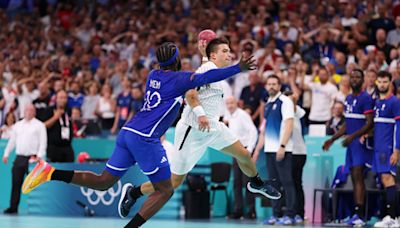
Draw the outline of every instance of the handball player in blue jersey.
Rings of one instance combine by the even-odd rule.
[[[385,191],[386,201],[386,212],[381,213],[386,216],[379,222],[375,223],[374,227],[400,227],[399,221],[396,219],[397,215],[398,197],[395,178],[396,172],[396,167],[398,162],[400,150],[400,100],[391,93],[390,86],[392,78],[391,73],[384,71],[379,71],[376,82],[379,97],[376,101],[374,111],[375,111],[374,120],[374,149],[373,170],[379,175]]]
[[[44,161],[40,161],[26,178],[22,189],[24,193],[28,193],[41,184],[51,180],[61,181],[99,190],[105,190],[113,186],[130,167],[137,163],[142,171],[152,183],[155,190],[147,199],[133,219],[128,223],[127,227],[139,227],[155,214],[169,199],[174,191],[171,181],[171,172],[165,151],[160,141],[160,137],[164,134],[176,118],[186,91],[200,86],[225,79],[241,72],[255,69],[254,61],[251,57],[247,59],[242,58],[238,64],[226,68],[210,70],[202,74],[196,74],[192,72],[179,72],[181,66],[178,47],[174,44],[167,42],[157,48],[156,55],[161,69],[151,71],[147,80],[144,104],[140,112],[122,128],[116,140],[116,146],[104,170],[100,175],[87,171],[69,171],[56,169]],[[254,186],[263,191],[271,191],[271,187],[263,183],[258,174],[251,178]]]
[[[323,150],[327,151],[335,140],[345,135],[343,146],[347,147],[346,156],[346,167],[350,169],[354,192],[354,200],[355,204],[354,211],[354,215],[347,221],[348,225],[355,226],[364,225],[365,186],[364,179],[364,169],[367,167],[371,167],[372,163],[373,151],[366,148],[365,144],[360,142],[360,137],[367,133],[373,128],[373,112],[374,102],[371,96],[366,91],[362,91],[362,88],[364,80],[364,75],[363,71],[359,69],[355,69],[350,74],[350,82],[352,90],[352,93],[346,97],[345,104],[345,124],[341,127],[337,133],[324,143]]]

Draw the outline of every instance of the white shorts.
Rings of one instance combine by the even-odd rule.
[[[181,119],[177,124],[175,131],[174,145],[175,145],[176,150],[169,156],[171,172],[178,175],[183,175],[189,173],[204,154],[208,147],[218,150],[228,147],[238,141],[238,138],[234,136],[226,125],[219,121],[215,130],[208,132],[203,132],[186,124]]]

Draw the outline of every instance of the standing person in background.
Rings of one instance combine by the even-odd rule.
[[[118,95],[117,100],[117,108],[113,126],[111,129],[111,133],[114,134],[118,132],[132,116],[131,111],[132,96],[131,95],[131,83],[129,79],[125,78],[122,82],[123,91]]]
[[[104,84],[101,90],[101,96],[95,111],[98,116],[99,116],[101,123],[102,132],[104,133],[103,136],[107,133],[108,134],[110,133],[110,129],[112,128],[114,121],[116,109],[116,103],[115,99],[112,98],[112,93],[111,88],[108,84]]]
[[[333,106],[332,109],[332,116],[330,120],[326,122],[326,135],[334,135],[342,126],[345,122],[344,111],[344,105],[342,102],[336,101]]]
[[[72,146],[72,141],[73,133],[71,117],[67,108],[67,104],[68,98],[67,94],[64,90],[60,90],[56,95],[56,105],[51,107],[47,108],[44,122],[47,129],[48,139],[47,153],[47,157],[50,162],[74,162],[74,154]]]
[[[75,81],[71,83],[71,90],[68,94],[68,101],[67,105],[69,109],[76,108],[82,109],[81,108],[85,98],[84,94],[81,93],[81,89],[79,83]]]
[[[279,77],[275,75],[271,75],[267,78],[266,85],[269,96],[268,100],[264,108],[264,114],[263,127],[260,133],[258,142],[252,160],[257,161],[261,149],[264,145],[264,151],[266,155],[266,163],[269,179],[276,179],[283,187],[285,194],[285,201],[287,209],[284,213],[282,210],[282,200],[272,201],[273,215],[268,219],[264,221],[264,224],[275,225],[273,224],[284,225],[293,225],[295,216],[296,196],[292,172],[292,159],[293,143],[291,138],[293,129],[294,115],[294,104],[289,98],[281,93],[281,81]]]
[[[252,154],[257,142],[257,138],[258,134],[257,129],[252,120],[250,115],[242,109],[238,107],[237,100],[232,96],[227,97],[225,101],[228,112],[225,113],[224,120],[227,123],[228,127],[232,132],[239,140],[248,151],[251,155]],[[233,159],[234,187],[234,213],[228,217],[234,219],[238,219],[242,217],[244,208],[243,199],[243,188],[245,188],[249,178],[241,171],[236,159]],[[256,219],[255,200],[254,196],[248,191],[246,191],[246,204],[248,208],[248,212],[244,215],[246,219]]]
[[[5,118],[5,123],[0,129],[1,135],[1,139],[9,139],[11,136],[12,131],[15,123],[16,122],[16,118],[13,112],[8,112]]]
[[[3,157],[3,163],[7,164],[10,153],[16,148],[16,157],[13,164],[12,171],[12,189],[11,194],[10,207],[3,212],[6,214],[18,214],[18,206],[20,201],[21,189],[24,177],[28,172],[28,168],[29,162],[36,161],[37,158],[44,159],[46,154],[47,141],[47,137],[45,125],[39,120],[35,118],[35,107],[31,104],[25,105],[24,114],[24,119],[15,124],[10,138],[5,149]]]
[[[304,192],[302,182],[302,178],[304,166],[306,162],[307,157],[306,150],[306,145],[303,136],[301,120],[306,114],[305,110],[298,105],[294,105],[294,120],[292,138],[294,147],[293,148],[292,172],[294,184],[296,192],[296,203],[295,210],[296,214],[294,218],[295,224],[302,224],[304,221]],[[287,96],[292,100],[294,104],[297,104],[298,99],[297,95],[289,91],[284,93]]]
[[[398,196],[395,175],[400,153],[400,100],[393,96],[390,87],[392,76],[389,72],[381,71],[377,75],[377,79],[376,84],[379,95],[379,99],[376,101],[374,109],[375,111],[374,121],[375,125],[374,130],[374,150],[373,169],[379,175],[385,191],[386,207],[385,217],[380,221],[374,224],[374,227],[400,227],[399,221],[397,220]]]
[[[311,82],[306,85],[303,80],[302,86],[306,90],[310,90],[312,94],[312,99],[311,108],[309,116],[310,124],[325,124],[331,117],[331,108],[334,102],[334,98],[333,95],[337,93],[338,90],[337,87],[330,82],[330,78],[328,72],[325,68],[321,68],[318,72],[318,77],[319,75],[320,82]],[[314,74],[314,79],[316,76]]]
[[[366,92],[361,90],[364,82],[364,74],[362,70],[358,69],[354,69],[350,74],[350,82],[352,89],[352,93],[346,97],[345,123],[331,138],[324,142],[323,149],[324,151],[328,151],[333,142],[343,136],[345,137],[342,143],[343,146],[347,147],[346,154],[346,167],[350,169],[353,186],[354,190],[353,194],[355,205],[354,204],[353,216],[348,220],[344,222],[350,226],[361,226],[365,225],[364,219],[365,209],[365,192],[364,169],[372,166],[372,151],[368,149],[364,143],[360,143],[360,137],[373,128],[373,109],[374,103],[371,96]]]
[[[36,109],[36,118],[42,121],[44,121],[45,110],[49,107],[51,99],[51,97],[49,87],[46,81],[45,82],[41,82],[38,86],[39,93],[39,97],[33,101],[33,103]]]
[[[263,100],[267,93],[265,89],[261,83],[260,84],[259,78],[256,72],[251,72],[250,71],[249,76],[250,85],[243,88],[243,90],[241,91],[239,103],[239,107],[243,109],[246,106],[250,108],[252,113],[251,116],[253,121],[256,126],[259,126],[259,119],[260,111],[262,108],[262,100]]]

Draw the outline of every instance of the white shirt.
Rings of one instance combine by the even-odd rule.
[[[39,91],[36,89],[30,92],[28,90],[26,86],[27,85],[22,85],[22,92],[19,96],[18,94],[19,110],[19,115],[20,119],[24,118],[25,108],[28,104],[30,104],[36,99],[39,97]]]
[[[223,91],[224,86],[219,82],[215,82],[201,87],[197,91],[200,104],[203,108],[210,123],[211,130],[216,130],[216,125],[219,120],[219,118],[223,115],[225,106],[223,95],[224,95],[224,89]],[[183,121],[190,126],[197,129],[199,125],[197,120],[197,116],[194,113],[189,105],[185,105],[182,116]],[[218,68],[213,62],[209,61],[200,66],[196,72],[197,73],[203,73],[208,71],[212,69],[216,69]]]
[[[14,125],[12,133],[10,138],[5,149],[3,157],[8,157],[14,148],[16,148],[16,154],[19,155],[26,156],[37,155],[38,157],[43,159],[45,157],[47,146],[47,134],[45,124],[34,117],[32,120],[28,121],[25,119],[19,121]]]
[[[256,145],[257,141],[258,134],[257,129],[252,120],[250,115],[242,109],[238,108],[232,113],[232,114],[228,112],[225,114],[224,119],[225,120],[229,122],[229,128],[232,132],[249,152],[252,153]]]
[[[313,121],[328,121],[331,117],[331,108],[334,102],[334,96],[338,91],[337,87],[331,83],[329,82],[323,85],[320,83],[314,83],[312,82],[307,85],[311,88],[312,94],[312,99],[311,108],[310,112],[309,119]]]
[[[359,20],[353,17],[349,18],[343,17],[341,19],[341,23],[343,27],[350,27],[355,24],[357,24],[358,21]]]
[[[13,125],[9,127],[8,126],[4,124],[1,128],[2,132],[1,130],[1,139],[10,139],[13,129],[14,125]]]
[[[296,105],[296,109],[294,121],[294,125],[293,129],[292,136],[293,145],[297,145],[293,148],[292,154],[299,155],[306,155],[306,147],[302,133],[302,128],[300,120],[306,114],[305,110],[300,107],[301,106]]]

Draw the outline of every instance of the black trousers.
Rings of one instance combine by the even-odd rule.
[[[234,212],[241,213],[243,213],[244,206],[243,201],[244,203],[243,196],[243,188],[247,189],[246,186],[249,180],[249,178],[241,171],[237,162],[234,158],[233,164],[234,184],[233,182],[234,198]],[[250,192],[246,190],[246,202],[248,209],[248,213],[255,213],[255,197]]]
[[[71,146],[72,145],[65,146],[59,147],[61,146],[52,145],[48,145],[47,150],[47,157],[50,162],[74,162],[74,152]]]
[[[303,169],[306,162],[306,155],[293,155],[292,163],[292,167],[293,179],[296,192],[296,204],[295,209],[296,215],[300,215],[303,219],[304,217],[304,192],[302,182]]]
[[[20,202],[21,192],[21,188],[23,183],[24,177],[28,172],[29,161],[29,157],[27,156],[23,156],[17,155],[16,158],[13,163],[12,172],[12,186],[10,204],[10,208],[13,209],[17,210]]]
[[[281,186],[284,193],[284,197],[278,200],[272,200],[271,202],[273,210],[273,215],[276,217],[281,217],[283,214],[292,218],[295,216],[296,196],[296,192],[295,190],[292,172],[292,152],[286,152],[283,160],[279,161],[276,160],[276,153],[266,153],[266,157],[267,169],[269,175],[269,179],[276,179]],[[286,211],[284,212],[282,211],[283,205],[286,205]]]

